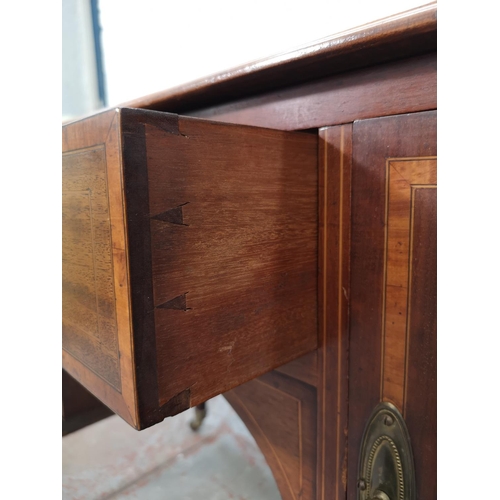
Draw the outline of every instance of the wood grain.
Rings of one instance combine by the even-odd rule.
[[[63,368],[93,394],[132,425],[138,426],[131,334],[123,193],[119,141],[119,113],[114,110],[98,114],[88,119],[75,122],[63,127],[63,333]]]
[[[254,125],[285,130],[307,129],[351,122],[355,120],[435,109],[437,100],[436,84],[437,80],[437,68],[436,53],[401,60],[353,71],[252,97],[243,98],[229,103],[187,112],[188,115],[207,118],[223,122]]]
[[[437,3],[432,3],[337,34],[287,53],[274,56],[242,66],[169,90],[163,91],[125,103],[124,107],[145,108],[178,113],[183,113],[203,107],[215,106],[239,99],[275,90],[359,68],[436,51]]]
[[[283,500],[316,499],[316,401],[316,389],[279,373],[272,372],[231,391],[224,395],[237,412],[256,440],[272,470]]]
[[[92,424],[109,416],[114,415],[112,411],[104,405],[72,377],[66,371],[62,370],[62,434],[63,436],[76,431],[88,425]]]
[[[319,251],[319,284],[320,349],[319,353],[320,369],[318,411],[318,499],[345,499],[347,487],[347,446],[349,325],[348,320],[349,296],[349,272],[352,152],[352,124],[325,128],[319,131],[320,143],[320,199],[319,210],[320,216]]]
[[[407,371],[404,414],[414,447],[419,451],[414,456],[417,478],[417,497],[424,499],[437,498],[437,383],[436,379],[437,367],[436,357],[437,353],[437,284],[436,280],[437,264],[437,190],[432,188],[418,188],[413,191],[414,209],[412,221],[412,232],[411,283],[409,304],[411,312],[408,328]]]
[[[387,209],[388,205],[387,180],[387,162],[393,159],[407,158],[410,164],[419,158],[423,161],[414,163],[417,175],[419,166],[429,165],[429,157],[436,156],[436,112],[426,112],[355,122],[353,128],[352,217],[351,250],[350,350],[349,359],[349,427],[348,464],[348,498],[356,498],[356,488],[359,453],[364,427],[373,409],[383,397],[382,386],[384,366],[383,346],[386,305],[396,310],[394,304],[384,300],[386,268]],[[404,380],[404,351],[393,352],[393,365],[400,367],[394,374],[398,380]],[[413,454],[425,461],[425,440],[415,441],[412,435]],[[406,328],[396,334],[393,342],[405,342],[406,333]],[[420,334],[417,330],[410,330],[410,346]],[[394,200],[398,209],[406,204],[408,210],[411,206],[411,198],[407,197],[403,205]],[[399,245],[396,237],[391,253],[398,252]],[[431,480],[417,475],[417,482]],[[403,396],[409,402],[412,397],[409,393]],[[411,317],[418,312],[412,310]],[[408,231],[406,237],[409,242]]]
[[[63,348],[104,379],[119,391],[121,387],[118,354],[118,346],[112,262],[111,229],[107,188],[105,149],[104,145],[70,152],[63,155],[63,264],[62,268],[63,284]]]
[[[63,160],[64,214],[63,325],[64,367],[80,382],[137,429],[145,428],[317,349],[317,136],[223,124],[152,111],[120,109],[71,124],[64,128],[65,151]],[[306,359],[306,366],[314,366],[315,356]],[[314,381],[314,373],[303,377]]]
[[[392,158],[387,160],[387,193],[385,263],[382,354],[381,399],[393,403],[400,408],[404,408],[404,397],[408,363],[406,357],[409,332],[407,326],[410,319],[412,242],[413,238],[413,218],[415,207],[415,190],[435,187],[437,180],[437,163],[435,158],[403,159]]]
[[[278,369],[225,393],[263,449],[284,499],[356,498],[359,445],[368,416],[380,399],[392,399],[403,412],[411,435],[417,476],[418,498],[436,498],[436,318],[435,305],[436,197],[431,178],[395,180],[406,166],[416,175],[428,172],[436,154],[435,112],[436,102],[436,3],[409,12],[347,32],[302,49],[135,101],[130,105],[215,119],[218,124],[151,111],[124,110],[105,113],[66,127],[63,136],[65,151],[105,148],[108,177],[123,169],[125,181],[114,179],[109,208],[127,206],[126,220],[111,217],[112,249],[123,277],[115,279],[117,335],[92,335],[94,345],[104,346],[96,355],[84,347],[94,371],[65,351],[62,358],[69,372],[136,427],[144,428],[273,368]],[[73,221],[67,228],[75,249],[88,227],[84,196],[74,194],[68,209]],[[95,372],[99,370],[110,379],[113,338],[118,340],[121,394]],[[72,307],[71,319],[95,326],[98,309],[84,304]],[[300,135],[239,126],[255,125],[284,130],[311,129]],[[319,165],[313,159],[319,126]],[[131,288],[118,286],[130,277]]]
[[[230,126],[179,117],[179,134],[166,133],[159,127],[146,125],[153,287],[160,406],[187,390],[192,406],[310,351],[317,347],[316,276],[317,246],[317,138],[307,134],[288,134],[256,128]],[[178,211],[177,223],[158,216],[172,210]]]
[[[318,383],[318,355],[317,351],[313,351],[290,362],[275,369],[279,372],[285,374],[316,387]]]

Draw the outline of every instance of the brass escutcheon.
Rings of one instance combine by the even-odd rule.
[[[358,500],[415,500],[415,479],[413,459],[409,435],[403,417],[395,406],[388,402],[382,402],[375,408],[366,426],[363,437],[359,462],[358,489]]]

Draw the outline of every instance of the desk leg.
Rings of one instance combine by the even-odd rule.
[[[203,403],[195,407],[195,418],[190,422],[190,426],[193,431],[197,431],[201,426],[203,421],[205,418],[207,413],[206,404],[207,403]]]

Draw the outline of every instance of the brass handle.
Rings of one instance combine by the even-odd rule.
[[[360,452],[358,490],[357,500],[416,500],[415,476],[410,439],[403,417],[395,406],[387,401],[378,405],[374,410],[365,429]]]
[[[376,490],[378,491],[375,491],[374,495],[371,500],[391,500],[389,496],[384,492],[380,490]]]

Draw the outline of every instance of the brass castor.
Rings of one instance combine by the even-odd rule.
[[[190,422],[190,426],[193,431],[196,431],[201,427],[202,423],[206,416],[207,412],[205,403],[203,403],[195,407],[195,418]]]

